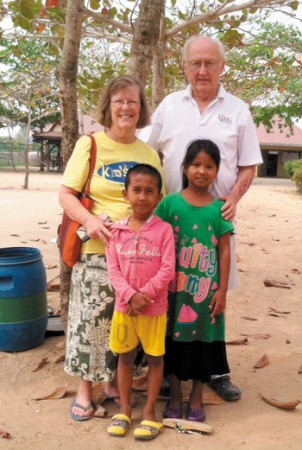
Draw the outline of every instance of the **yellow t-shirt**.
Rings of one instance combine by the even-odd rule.
[[[92,213],[97,216],[104,212],[108,213],[110,217],[114,222],[124,217],[128,216],[131,212],[131,207],[129,203],[125,201],[122,194],[126,173],[130,168],[139,163],[147,163],[157,168],[162,175],[161,165],[159,157],[156,151],[139,139],[134,143],[130,144],[121,144],[111,139],[103,132],[96,132],[94,135],[97,147],[97,152],[95,168],[91,180],[91,188],[90,195],[94,202]],[[86,182],[88,175],[91,143],[91,139],[87,136],[82,136],[77,142],[74,150],[67,164],[63,177],[62,184],[79,192],[81,192]],[[105,244],[101,241],[91,239],[82,245],[82,253],[90,253],[105,254]]]

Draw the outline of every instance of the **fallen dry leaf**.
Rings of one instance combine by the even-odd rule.
[[[96,405],[94,415],[93,413],[93,417],[100,418],[102,418],[106,416],[107,415],[107,411],[100,405]]]
[[[67,391],[69,385],[67,382],[65,385],[57,387],[54,391],[47,395],[35,398],[35,400],[42,400],[55,399],[59,399],[63,398]]]
[[[282,317],[286,319],[287,318],[279,314],[275,313],[268,313],[268,315],[275,317],[281,318]]]
[[[65,360],[65,351],[64,353],[58,356],[54,359],[54,363],[57,363],[55,364],[62,362],[66,361]]]
[[[44,265],[45,269],[51,269],[59,267],[55,264],[51,264],[53,265],[50,264],[48,265]]]
[[[36,372],[40,370],[46,365],[50,362],[48,361],[47,357],[43,357],[41,361],[40,361],[38,365],[33,371],[34,372]]]
[[[0,430],[0,437],[6,439],[11,439],[12,436],[10,435],[11,434],[3,430]]]
[[[227,345],[247,345],[248,343],[248,339],[246,338],[242,339],[237,339],[229,341],[226,342]]]
[[[269,360],[267,354],[264,354],[257,362],[253,367],[256,368],[262,368],[269,364]]]
[[[262,281],[266,287],[275,287],[280,288],[291,289],[291,287],[288,283],[276,281],[272,279],[268,278]]]
[[[259,393],[260,398],[266,402],[267,403],[275,407],[286,410],[294,410],[301,402],[302,401],[298,400],[282,402],[275,399],[269,399],[265,397],[261,394]]]
[[[273,312],[277,314],[289,314],[292,312],[290,311],[281,311],[277,310],[274,308],[270,307],[269,310],[269,311]]]
[[[242,336],[253,337],[255,339],[267,339],[271,337],[271,335],[267,333],[255,333],[253,334],[241,334]]]
[[[247,316],[242,316],[240,317],[246,320],[255,321],[256,321],[259,319]]]

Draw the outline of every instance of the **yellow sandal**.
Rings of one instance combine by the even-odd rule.
[[[143,420],[138,428],[136,428],[134,432],[134,436],[136,439],[143,440],[149,440],[153,439],[158,436],[163,429],[163,424],[161,423],[147,420]]]
[[[124,437],[126,434],[128,429],[131,422],[130,418],[127,415],[123,414],[117,414],[112,417],[110,426],[107,429],[108,434],[115,437]]]

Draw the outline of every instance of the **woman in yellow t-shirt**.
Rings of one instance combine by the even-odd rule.
[[[101,95],[98,110],[98,119],[106,131],[94,133],[97,146],[96,164],[91,181],[91,196],[95,202],[91,212],[85,209],[78,200],[78,193],[82,191],[89,172],[90,138],[86,135],[78,140],[66,167],[59,193],[59,200],[61,205],[71,218],[76,220],[86,228],[88,236],[92,238],[83,244],[80,259],[72,269],[65,364],[64,370],[71,375],[81,377],[76,398],[72,403],[71,416],[74,420],[88,420],[94,415],[94,407],[92,403],[92,382],[107,382],[106,391],[109,397],[118,399],[118,392],[115,380],[116,364],[116,357],[109,349],[109,336],[114,305],[114,294],[108,278],[105,254],[105,243],[112,237],[107,225],[99,216],[108,215],[113,222],[130,214],[130,205],[123,199],[124,180],[128,169],[139,163],[149,163],[161,171],[161,165],[157,152],[136,137],[136,130],[147,125],[149,121],[149,114],[144,93],[139,83],[132,77],[125,75],[113,79],[105,88]]]

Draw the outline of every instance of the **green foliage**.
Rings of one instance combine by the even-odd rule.
[[[298,160],[296,160],[292,161],[292,167],[293,173],[292,178],[296,185],[297,190],[300,192],[302,192],[302,159]]]
[[[0,104],[4,112],[3,116],[10,120],[17,122],[27,122],[27,111],[31,109],[31,121],[41,129],[48,123],[58,118],[58,111],[60,109],[55,77],[55,70],[58,60],[52,53],[45,59],[46,49],[46,44],[30,39],[25,36],[8,39],[0,38],[0,50],[2,57],[1,62],[5,64],[5,70],[0,71]]]
[[[90,0],[90,5],[91,9],[95,10],[99,10],[98,9],[100,6],[100,0]]]
[[[262,123],[270,130],[272,122],[275,115],[279,115],[287,126],[291,127],[293,117],[302,117],[302,97],[296,94],[302,90],[301,68],[296,61],[296,55],[300,50],[302,43],[302,34],[298,28],[277,23],[265,23],[255,24],[255,29],[251,37],[247,32],[243,38],[243,45],[236,45],[235,41],[231,46],[227,43],[227,69],[223,77],[223,82],[229,90],[247,102],[251,107],[256,124]]]
[[[296,94],[302,92],[301,66],[296,63],[295,54],[301,53],[302,39],[301,31],[296,27],[271,22],[269,14],[272,10],[269,1],[260,8],[238,10],[228,14],[216,14],[218,4],[224,5],[226,0],[185,0],[167,0],[165,7],[167,33],[199,14],[210,14],[202,22],[183,28],[167,40],[165,52],[165,94],[184,87],[184,79],[181,63],[181,50],[185,39],[197,34],[208,34],[223,41],[227,52],[227,67],[222,79],[226,88],[246,101],[251,107],[256,124],[262,123],[269,129],[274,115],[278,114],[287,126],[291,126],[293,117],[302,117],[302,96]],[[90,0],[85,2],[86,7],[99,15],[102,20],[98,21],[86,14],[84,19],[79,64],[78,89],[79,106],[83,112],[90,112],[97,102],[100,91],[112,76],[126,72],[136,19],[140,13],[140,0],[131,0],[124,3],[117,0]],[[10,63],[13,70],[19,74],[26,67],[24,55],[25,36],[31,35],[44,38],[35,40],[30,52],[30,58],[36,58],[38,68],[37,75],[41,75],[40,69],[48,71],[47,64],[52,66],[51,82],[45,83],[55,93],[54,68],[60,58],[64,36],[65,12],[63,6],[45,9],[43,0],[17,0],[9,2],[8,10],[14,22],[19,41],[18,45],[0,47],[0,62]],[[29,61],[23,77],[29,76],[36,71]],[[147,93],[152,96],[151,73],[146,85]],[[299,2],[295,0],[287,4],[294,10],[298,8]],[[15,76],[11,81],[15,83]]]
[[[284,163],[284,169],[286,173],[287,173],[290,178],[294,177],[293,176],[293,161],[291,160],[289,160]]]
[[[297,190],[302,193],[302,159],[299,160],[292,160],[286,161],[284,165],[284,169],[291,179],[295,182]]]

